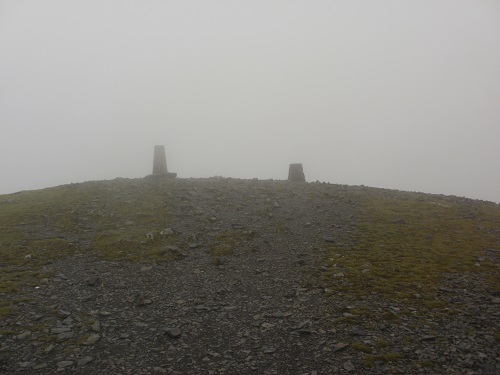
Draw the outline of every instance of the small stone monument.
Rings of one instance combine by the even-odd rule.
[[[177,173],[168,172],[166,160],[165,149],[163,145],[156,145],[154,151],[153,174],[149,176],[152,177],[175,178],[177,175]]]
[[[303,171],[303,167],[301,163],[292,163],[294,164],[290,164],[289,169],[288,180],[291,181],[301,182],[305,182],[305,176]]]

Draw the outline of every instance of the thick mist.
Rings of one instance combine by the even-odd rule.
[[[75,182],[122,177],[142,177],[151,173],[154,144],[165,144],[169,169],[181,177],[287,178],[289,163],[302,162],[307,180],[456,195],[500,202],[500,2],[495,0],[391,1],[153,1],[6,1],[0,2],[0,194]]]

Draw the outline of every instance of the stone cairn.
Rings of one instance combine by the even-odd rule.
[[[301,163],[293,163],[295,164],[290,164],[289,169],[288,180],[291,181],[301,182],[305,182],[305,176],[303,171],[303,167]]]
[[[167,166],[166,159],[165,149],[163,145],[156,145],[154,151],[153,174],[148,176],[149,177],[171,178],[175,178],[177,175],[177,173],[168,172]]]

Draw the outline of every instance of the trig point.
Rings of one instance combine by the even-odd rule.
[[[166,160],[165,149],[163,145],[156,145],[154,151],[153,174],[149,176],[153,177],[174,178],[178,175],[176,173],[168,172]]]
[[[288,180],[290,181],[305,182],[305,176],[303,171],[303,167],[301,163],[293,163],[295,164],[290,164],[289,169]]]

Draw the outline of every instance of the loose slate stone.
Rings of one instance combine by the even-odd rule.
[[[87,356],[83,358],[79,360],[78,359],[77,365],[79,366],[83,366],[92,361],[94,359],[91,357]]]
[[[180,329],[178,328],[167,328],[165,331],[168,336],[172,338],[178,338],[180,337],[182,333]]]
[[[210,309],[209,307],[202,305],[197,305],[199,306],[195,306],[194,309],[200,311],[204,310],[209,311]]]
[[[31,331],[27,330],[28,331],[25,331],[21,334],[15,337],[20,340],[21,340],[25,339],[31,335]]]
[[[436,340],[436,337],[432,335],[427,335],[423,336],[421,340],[424,341],[432,341]]]
[[[261,327],[265,330],[271,329],[275,327],[275,324],[267,323],[262,323]]]
[[[360,329],[356,327],[355,327],[351,329],[351,334],[355,336],[365,336],[366,334],[366,332],[361,329]]]
[[[74,332],[70,331],[71,332],[66,332],[58,334],[57,337],[57,341],[64,341],[73,337],[74,336]]]
[[[91,328],[94,332],[100,332],[100,326],[101,326],[99,321],[96,320],[92,325]]]
[[[23,362],[19,363],[19,367],[24,368],[32,367],[36,364],[33,362],[26,361],[28,362]]]
[[[309,335],[313,333],[313,331],[308,329],[299,329],[297,332],[301,335]]]
[[[333,352],[336,352],[344,349],[350,345],[348,344],[342,343],[338,343],[334,345]]]
[[[71,330],[71,328],[67,327],[56,327],[51,329],[51,333],[59,334],[61,333],[70,332]]]
[[[95,333],[92,333],[86,340],[84,343],[86,345],[92,345],[96,343],[100,338],[100,335]]]
[[[85,282],[86,285],[89,286],[96,286],[100,284],[101,282],[99,276],[90,276]]]
[[[351,361],[349,360],[343,363],[343,367],[346,371],[351,372],[355,370],[355,368]]]
[[[57,367],[60,368],[65,368],[73,365],[75,363],[72,361],[61,361],[57,363]]]

